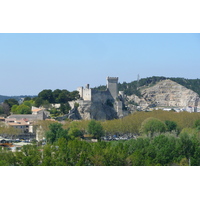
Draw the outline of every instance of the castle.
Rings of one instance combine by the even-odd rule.
[[[94,102],[99,101],[99,97],[105,101],[108,99],[112,100],[116,100],[116,99],[118,95],[118,85],[117,87],[118,81],[118,77],[107,77],[107,90],[105,91],[99,91],[89,88],[89,84],[87,84],[85,88],[81,87],[77,88],[77,91],[79,91],[80,98],[85,101],[90,101]]]
[[[107,77],[107,87],[105,91],[101,91],[90,88],[88,83],[85,87],[78,87],[77,90],[79,93],[80,97],[81,98],[75,101],[69,102],[70,106],[73,108],[71,112],[71,118],[69,115],[69,118],[90,119],[103,120],[116,118],[120,118],[126,115],[127,115],[127,113],[123,108],[123,95],[124,95],[122,91],[118,91],[118,77]],[[78,105],[78,109],[74,107],[75,103],[79,104]],[[75,115],[75,108],[76,110],[76,118]]]

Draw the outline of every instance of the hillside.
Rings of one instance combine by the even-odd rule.
[[[18,101],[22,98],[28,97],[32,97],[31,98],[36,96],[28,96],[24,95],[16,96],[6,96],[0,95],[0,103],[4,102],[6,99],[12,99],[10,98],[15,99]]]
[[[119,83],[118,86],[119,91],[125,91],[123,92],[127,95],[131,95],[134,94],[140,97],[142,96],[140,90],[141,89],[142,89],[145,87],[150,87],[161,81],[169,79],[187,88],[192,90],[198,94],[200,97],[200,79],[193,79],[177,78],[158,76],[155,76],[151,77],[143,78],[138,81],[133,81],[129,83],[123,82],[124,83]],[[94,88],[100,90],[105,90],[106,86],[100,86],[98,87]]]
[[[192,90],[188,89],[185,87],[169,79],[158,82],[156,85],[141,90],[141,93],[143,97],[149,105],[152,105],[158,107],[191,107],[198,106],[200,105],[199,96],[199,95]]]

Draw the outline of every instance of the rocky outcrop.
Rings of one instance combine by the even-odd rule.
[[[141,93],[147,104],[151,107],[182,107],[180,108],[185,107],[192,106],[190,107],[199,106],[200,102],[198,94],[191,90],[186,88],[183,86],[173,81],[169,80],[164,80],[151,87],[141,90]]]
[[[149,105],[145,99],[144,98],[140,98],[137,96],[133,94],[134,95],[128,96],[126,98],[126,104],[131,112],[137,110],[135,109],[143,110],[147,109],[147,108]]]
[[[111,106],[106,103],[99,102],[95,102],[80,100],[76,100],[78,101],[70,102],[70,105],[73,109],[69,112],[71,112],[71,115],[68,114],[68,118],[73,119],[76,117],[76,119],[83,119],[87,120],[91,119],[102,120],[108,120],[112,119],[117,118],[117,113],[115,109]],[[77,106],[75,109],[74,106],[76,102]]]
[[[171,80],[164,80],[151,87],[145,88],[141,88],[140,91],[143,97],[139,97],[135,95],[127,96],[125,101],[129,111],[131,113],[137,110],[147,110],[150,108],[156,108],[154,107],[161,108],[178,108],[188,110],[184,108],[186,108],[191,107],[193,112],[194,111],[200,109],[200,99],[198,94],[191,90]]]

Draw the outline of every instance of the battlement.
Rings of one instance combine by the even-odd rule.
[[[118,77],[107,77],[107,81],[110,82],[116,82],[117,84],[118,80]]]

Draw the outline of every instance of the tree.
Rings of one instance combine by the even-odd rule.
[[[192,155],[193,157],[193,155],[195,151],[195,147],[190,135],[189,135],[186,133],[182,133],[179,138],[177,142],[177,147],[178,155],[183,156],[181,157],[185,157],[189,160]]]
[[[73,122],[70,124],[70,128],[68,132],[69,135],[73,137],[71,138],[82,137],[83,137],[83,133],[78,127],[78,123],[77,122]]]
[[[31,99],[31,97],[26,97],[25,96],[24,101],[30,101]]]
[[[47,142],[52,144],[58,140],[59,138],[63,138],[67,139],[69,138],[68,135],[68,130],[63,129],[62,124],[58,123],[53,123],[49,125],[49,128],[50,130],[46,132],[46,138]]]
[[[174,130],[175,132],[177,129],[177,123],[173,121],[166,120],[165,122],[167,131],[171,132],[172,131]]]
[[[92,135],[92,136],[100,141],[102,136],[104,135],[104,131],[102,126],[100,122],[93,120],[91,120],[88,124],[88,133]]]
[[[24,100],[23,105],[25,105],[31,108],[34,104],[34,101],[32,100],[27,100],[29,101],[25,101]]]
[[[70,92],[67,90],[61,90],[63,91],[59,94],[58,98],[58,102],[61,103],[67,103],[70,99],[69,94],[70,96]]]
[[[199,130],[200,130],[200,119],[196,120],[194,123],[194,127]]]
[[[69,96],[70,96],[70,100],[74,100],[79,98],[80,96],[78,91],[72,91]]]
[[[10,113],[10,108],[8,104],[7,103],[3,103],[2,105],[3,111],[5,115],[9,115]]]
[[[1,104],[0,106],[0,115],[3,114],[4,114],[3,106]]]
[[[31,108],[30,107],[23,104],[22,104],[18,106],[16,105],[14,105],[11,110],[14,114],[31,114]]]
[[[43,103],[43,99],[39,97],[35,99],[35,105],[36,107],[40,107]]]
[[[83,134],[77,127],[74,127],[70,128],[68,133],[71,137],[72,135],[72,138],[82,137],[83,135]]]
[[[8,104],[10,108],[14,105],[19,105],[18,101],[16,99],[10,98],[12,99],[7,99],[3,102],[7,104]]]
[[[47,100],[49,103],[53,103],[54,101],[52,90],[49,89],[48,91],[47,89],[42,91],[38,94],[38,97],[42,99],[43,100]]]
[[[11,109],[11,112],[15,114],[17,114],[18,105],[13,105]]]
[[[55,104],[56,103],[60,103],[58,98],[60,93],[63,91],[59,89],[57,89],[53,91],[53,96]]]
[[[160,133],[159,134],[166,131],[166,126],[163,122],[158,119],[151,117],[149,118],[148,118],[142,122],[140,132],[143,134],[149,135],[150,137],[154,137],[152,136],[156,133]]]
[[[71,108],[68,102],[64,104],[62,103],[61,102],[60,110],[63,114],[67,114]]]

